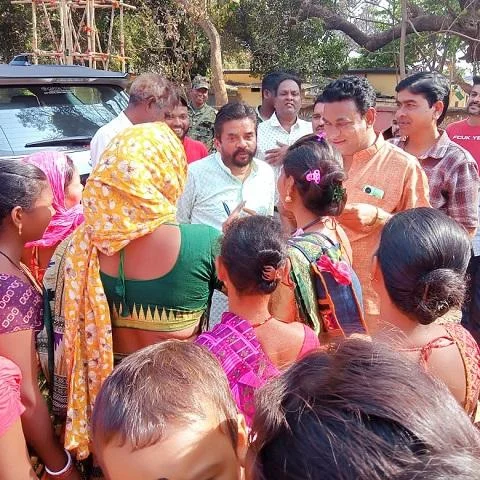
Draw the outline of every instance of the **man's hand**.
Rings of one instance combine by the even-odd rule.
[[[366,227],[375,227],[379,225],[383,225],[390,216],[388,213],[381,209],[372,205],[364,203],[352,203],[346,205],[343,212],[339,218],[339,222],[344,226],[350,229],[358,231],[362,230]]]
[[[265,161],[269,164],[273,166],[282,166],[288,147],[289,146],[277,141],[278,148],[271,149],[265,152]]]

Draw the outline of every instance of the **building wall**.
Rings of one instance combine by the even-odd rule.
[[[252,106],[256,106],[261,104],[261,94],[260,90],[261,82],[261,77],[257,77],[247,70],[224,70],[225,83],[233,85],[237,92],[229,91],[229,99],[234,100],[241,100]],[[396,72],[365,72],[353,74],[364,77],[368,80],[379,94],[384,97],[396,97],[395,87],[401,79]],[[454,88],[452,88],[450,99],[450,105],[454,108],[462,108],[466,106],[467,95],[464,95],[464,99],[457,98],[455,94]],[[305,92],[303,92],[304,96],[302,110],[305,110],[305,114],[309,115],[309,103],[313,101],[315,95],[311,98],[305,98]],[[383,126],[384,120],[383,111],[379,121]],[[251,91],[258,89],[258,91]]]
[[[391,97],[395,97],[395,88],[399,80],[399,75],[394,72],[351,72],[355,75],[361,77],[365,77],[374,88],[376,92],[383,96]]]
[[[252,91],[252,87],[248,86],[237,86],[237,95],[240,100],[246,103],[251,106],[255,107],[261,104],[262,100],[261,99],[261,91]]]
[[[375,89],[378,92],[383,96],[391,97],[395,97],[395,88],[399,80],[399,76],[394,73],[366,73],[366,78]]]
[[[224,78],[226,83],[252,84],[256,84],[261,85],[261,78],[254,75],[248,70],[224,70]]]

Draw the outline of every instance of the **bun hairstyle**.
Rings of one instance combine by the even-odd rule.
[[[478,459],[480,435],[463,409],[444,384],[430,376],[421,366],[385,344],[350,338],[342,342],[334,352],[312,352],[266,384],[255,396],[255,415],[252,426],[250,451],[253,465],[251,478],[258,480],[324,479],[333,480],[389,480],[438,479],[433,475],[414,475],[428,455],[442,457],[448,454],[464,452]],[[443,475],[442,480],[460,478],[454,475]],[[412,475],[400,475],[408,470]]]
[[[398,308],[425,325],[432,322],[454,308],[460,308],[465,300],[466,292],[465,276],[470,257],[471,244],[468,235],[459,224],[442,212],[431,208],[415,208],[394,215],[387,223],[382,232],[378,254],[378,258],[387,291],[392,301]]]
[[[294,177],[294,182],[305,207],[318,216],[339,216],[343,211],[347,198],[343,183],[346,178],[343,168],[343,162],[340,153],[325,140],[324,136],[312,134],[303,137],[289,147],[283,166],[286,177]],[[319,182],[307,180],[309,173],[318,171],[320,175]]]
[[[19,206],[26,210],[31,209],[42,192],[48,185],[48,181],[44,172],[36,166],[17,159],[0,159],[0,224],[6,218],[15,207]]]
[[[239,292],[245,294],[270,294],[276,289],[281,277],[279,269],[285,265],[287,256],[286,241],[280,222],[270,217],[255,215],[236,220],[227,228],[221,243],[221,259],[227,270],[231,281]]]

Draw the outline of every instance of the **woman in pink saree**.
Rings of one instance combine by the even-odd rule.
[[[245,416],[249,425],[254,413],[254,392],[269,379],[279,374],[281,370],[319,346],[318,338],[310,327],[297,322],[285,323],[273,317],[269,312],[269,303],[271,295],[281,281],[288,277],[288,268],[286,242],[279,222],[269,217],[253,216],[237,220],[228,227],[223,238],[220,255],[217,259],[217,276],[224,284],[228,293],[229,311],[223,314],[221,322],[210,332],[202,333],[195,342],[204,346],[217,357],[227,375],[230,387],[240,410]]]
[[[45,173],[53,193],[53,207],[55,212],[42,238],[26,244],[22,258],[23,263],[27,264],[38,283],[42,283],[44,273],[57,246],[80,224],[84,221],[83,210],[81,203],[81,198],[83,189],[78,171],[69,157],[60,152],[54,151],[42,151],[26,157],[24,161],[37,167]]]

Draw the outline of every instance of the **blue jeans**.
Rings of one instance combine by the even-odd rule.
[[[480,343],[480,256],[472,256],[467,272],[470,277],[467,301],[464,306],[462,313],[462,325],[469,330],[474,337],[476,341]]]

